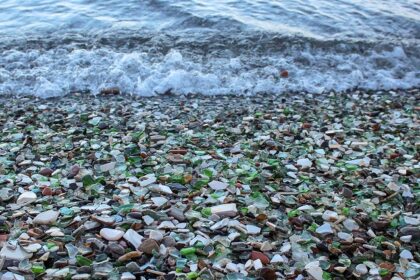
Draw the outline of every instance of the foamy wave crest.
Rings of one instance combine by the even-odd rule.
[[[345,91],[349,89],[358,88],[377,90],[383,89],[420,87],[419,58],[408,55],[403,47],[397,46],[359,52],[337,52],[330,49],[316,48],[295,49],[291,47],[275,53],[259,53],[247,52],[235,54],[220,51],[209,54],[193,54],[186,49],[172,50],[164,54],[152,54],[144,50],[117,50],[105,47],[87,49],[54,47],[50,49],[28,50],[2,50],[0,57],[0,94],[34,95],[42,98],[65,95],[70,92],[80,91],[98,94],[102,88],[117,87],[124,93],[145,96],[150,96],[168,93],[179,94],[197,93],[207,95],[232,94],[252,95],[258,93],[269,93],[276,94],[288,91],[305,91],[313,93],[320,93],[328,91]],[[290,75],[286,78],[282,78],[279,72],[283,70],[287,70]]]

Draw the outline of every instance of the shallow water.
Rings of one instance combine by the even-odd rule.
[[[44,97],[62,95],[72,91],[88,91],[95,94],[102,88],[117,86],[125,92],[147,96],[170,92],[178,94],[196,93],[209,94],[253,94],[263,92],[275,94],[291,90],[319,93],[332,90],[343,91],[354,88],[377,89],[420,87],[420,5],[414,0],[381,1],[307,0],[274,1],[262,0],[230,0],[127,1],[73,0],[65,1],[43,0],[2,0],[0,4],[0,93],[31,94]],[[281,69],[289,72],[289,78],[280,78]]]

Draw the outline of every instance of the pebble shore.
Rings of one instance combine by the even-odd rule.
[[[250,97],[169,96],[145,98],[114,94],[91,96],[75,94],[55,99],[38,99],[31,97],[0,97],[0,280],[47,279],[230,279],[316,279],[418,279],[420,275],[420,193],[419,134],[420,90],[334,93],[320,95],[286,94],[277,96],[261,95]]]

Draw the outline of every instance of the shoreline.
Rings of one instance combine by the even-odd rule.
[[[123,95],[71,95],[48,99],[0,96],[0,257],[4,262],[0,267],[0,276],[23,275],[45,279],[89,279],[93,277],[114,279],[221,279],[228,275],[229,279],[317,279],[380,277],[387,279],[414,279],[420,275],[420,258],[418,241],[420,237],[419,190],[418,186],[420,89],[320,94],[294,94],[243,96],[165,96],[147,97]]]
[[[269,93],[259,93],[251,95],[241,94],[220,94],[208,95],[197,93],[184,94],[168,93],[156,93],[155,95],[145,96],[129,93],[120,92],[120,89],[111,87],[103,90],[97,94],[93,94],[90,92],[71,92],[61,96],[56,96],[42,97],[29,94],[22,94],[16,95],[8,93],[0,93],[0,102],[18,98],[22,98],[26,100],[41,100],[52,101],[69,98],[80,99],[78,98],[85,99],[97,98],[112,99],[117,98],[138,100],[167,99],[215,99],[219,98],[244,99],[252,99],[267,98],[271,99],[297,97],[306,98],[315,98],[320,99],[325,98],[331,95],[366,95],[364,94],[371,95],[414,95],[419,94],[420,90],[419,86],[405,89],[394,89],[386,90],[382,89],[378,90],[362,89],[355,88],[342,91],[331,91],[320,93],[311,93],[303,91],[292,91],[275,94]]]

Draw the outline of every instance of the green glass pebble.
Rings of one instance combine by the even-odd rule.
[[[79,255],[77,255],[76,258],[77,264],[80,266],[91,266],[92,264],[92,260],[89,259],[83,256]]]
[[[188,255],[195,254],[196,252],[196,248],[192,247],[186,247],[188,248],[184,248],[180,250],[181,255],[187,256]]]
[[[41,274],[45,272],[45,268],[41,265],[33,265],[31,269],[32,272],[37,275]]]

